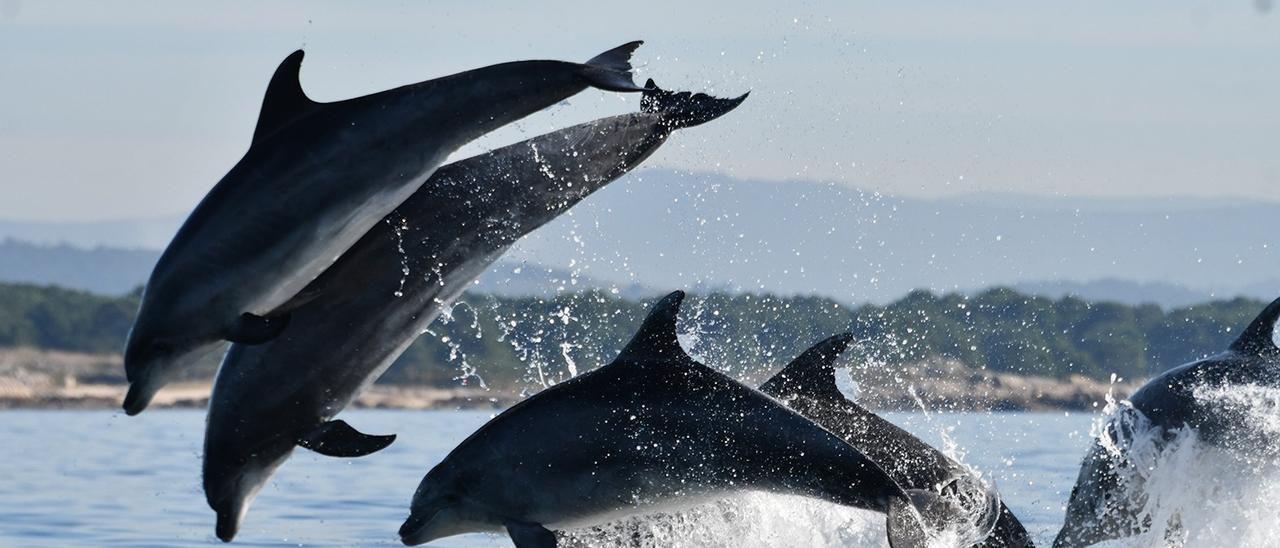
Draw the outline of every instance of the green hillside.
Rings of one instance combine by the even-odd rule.
[[[975,368],[1058,377],[1078,373],[1102,380],[1113,374],[1135,379],[1223,349],[1233,337],[1266,303],[1238,298],[1165,311],[1153,304],[1140,306],[1035,297],[998,287],[973,296],[916,291],[888,305],[850,307],[823,297],[714,294],[689,298],[682,326],[689,349],[700,359],[748,377],[781,365],[814,341],[842,331],[853,331],[861,342],[855,358],[897,365],[932,357],[952,358]],[[460,377],[502,386],[520,379],[552,380],[565,377],[572,368],[582,372],[611,359],[636,328],[649,303],[589,291],[547,299],[467,295],[451,314],[437,321],[398,361],[383,380],[404,383],[452,384]],[[109,297],[54,287],[0,283],[0,346],[23,346],[85,352],[119,352],[137,305],[137,291],[123,297]]]

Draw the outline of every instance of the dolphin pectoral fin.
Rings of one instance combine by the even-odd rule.
[[[342,420],[335,420],[323,423],[297,441],[298,445],[323,455],[348,458],[365,456],[381,450],[389,445],[396,439],[396,435],[372,435],[361,433]]]
[[[504,525],[516,548],[553,548],[557,546],[557,541],[554,533],[546,528],[539,524],[516,521],[507,521]]]
[[[226,339],[234,343],[251,345],[262,344],[275,338],[283,332],[290,320],[290,315],[286,314],[270,317],[259,316],[246,312],[241,315],[234,329],[227,335]]]
[[[802,353],[773,377],[761,386],[761,390],[766,394],[777,397],[787,397],[793,394],[813,398],[817,400],[840,402],[846,399],[837,387],[834,362],[847,348],[854,336],[850,333],[844,333],[821,341]]]

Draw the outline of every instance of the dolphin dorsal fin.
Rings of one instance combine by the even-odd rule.
[[[1277,320],[1280,316],[1280,298],[1271,303],[1257,316],[1231,345],[1230,349],[1238,353],[1255,356],[1259,356],[1280,353],[1280,349],[1276,345],[1273,338],[1273,334]]]
[[[826,401],[841,401],[845,400],[836,383],[834,362],[847,348],[853,338],[852,333],[844,333],[824,340],[807,349],[761,387],[762,392],[775,397],[805,396]]]
[[[304,55],[304,50],[297,50],[284,59],[274,73],[268,85],[253,138],[253,142],[257,142],[298,118],[312,111],[318,104],[307,97],[302,89],[299,79],[300,68]]]
[[[677,336],[676,324],[681,304],[685,296],[684,291],[675,291],[658,301],[651,309],[638,331],[620,353],[617,361],[644,361],[656,359],[688,358],[688,356],[680,346]]]

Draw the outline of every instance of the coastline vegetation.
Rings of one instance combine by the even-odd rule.
[[[681,324],[683,342],[695,357],[744,378],[760,380],[813,343],[832,334],[851,330],[858,340],[857,350],[848,353],[849,366],[869,362],[892,366],[937,359],[956,361],[974,370],[1063,378],[1076,374],[1100,380],[1115,376],[1135,380],[1222,350],[1266,303],[1241,297],[1168,310],[1159,307],[1031,296],[1001,287],[970,295],[916,291],[886,305],[848,305],[823,297],[716,293],[691,297]],[[381,383],[456,386],[459,382],[499,387],[543,385],[609,362],[634,331],[651,302],[617,297],[605,292],[591,291],[540,298],[467,294],[404,353],[382,379]],[[118,298],[51,286],[0,283],[0,346],[94,353],[118,353],[137,308],[140,289]],[[209,361],[194,375],[211,377],[217,364]]]

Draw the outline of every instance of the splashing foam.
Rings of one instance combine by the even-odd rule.
[[[677,513],[666,513],[630,518],[597,527],[566,531],[563,546],[580,546],[762,547],[771,546],[887,546],[884,515],[796,496],[749,492],[726,499],[699,505]]]
[[[1123,486],[1129,493],[1129,508],[1134,510],[1137,522],[1153,524],[1147,531],[1135,536],[1102,543],[1097,546],[1275,546],[1275,530],[1280,527],[1280,512],[1273,504],[1280,496],[1280,463],[1275,445],[1280,436],[1280,389],[1252,385],[1197,389],[1193,394],[1200,404],[1229,415],[1248,440],[1269,440],[1263,445],[1228,444],[1225,448],[1207,442],[1191,427],[1165,433],[1125,401],[1109,399],[1103,418],[1096,421],[1092,431],[1103,447],[1114,456],[1126,455],[1134,465],[1115,469]]]

